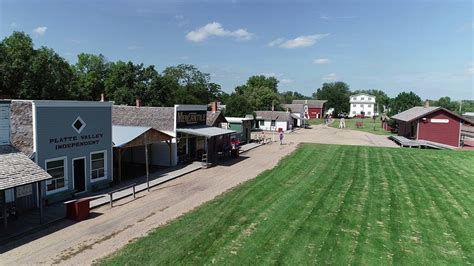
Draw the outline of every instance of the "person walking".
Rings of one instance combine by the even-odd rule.
[[[283,131],[281,131],[279,135],[280,141],[280,145],[283,145],[283,139],[284,135],[283,137]]]

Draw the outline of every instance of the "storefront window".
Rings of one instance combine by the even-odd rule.
[[[92,153],[91,156],[91,178],[92,180],[102,178],[106,177],[105,176],[105,152],[98,152],[96,153]]]
[[[275,125],[275,120],[271,120],[271,126],[274,127]]]
[[[63,189],[66,187],[65,174],[66,173],[65,168],[65,158],[62,159],[46,161],[46,171],[54,178],[46,181],[47,190],[48,192]]]
[[[264,126],[264,120],[260,120],[259,122],[260,126]]]

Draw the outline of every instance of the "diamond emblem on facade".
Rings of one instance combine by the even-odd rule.
[[[77,117],[75,121],[73,122],[72,126],[76,131],[76,132],[80,134],[85,127],[86,126],[85,122],[80,118],[82,117]]]

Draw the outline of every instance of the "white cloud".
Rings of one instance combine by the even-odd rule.
[[[338,77],[335,73],[331,73],[329,74],[328,74],[322,77],[322,80],[325,81],[335,81],[339,78]]]
[[[322,58],[318,58],[320,59],[314,59],[313,62],[315,64],[328,64],[332,62],[330,59]]]
[[[252,38],[253,34],[249,32],[245,29],[238,29],[234,31],[230,31],[223,28],[221,24],[217,22],[212,22],[204,26],[193,31],[191,31],[186,34],[186,38],[190,41],[197,42],[201,42],[212,36],[225,37],[232,37],[238,40],[249,40]]]
[[[272,47],[277,46],[283,43],[284,41],[284,39],[283,38],[280,38],[276,39],[272,41],[269,44],[268,42],[268,46]]]
[[[314,34],[312,35],[306,35],[297,37],[293,39],[289,39],[287,40],[283,38],[279,38],[274,40],[268,44],[271,47],[277,46],[281,48],[285,48],[290,49],[305,47],[313,46],[317,41],[324,38],[328,36],[330,34]]]
[[[270,77],[275,77],[276,75],[276,73],[272,72],[268,73],[262,73],[263,76]]]
[[[467,70],[469,74],[474,75],[474,67],[469,67],[471,68],[467,68],[469,69]]]
[[[189,58],[189,56],[185,56],[187,55],[178,57],[178,59],[184,60],[188,60]]]
[[[43,36],[46,32],[48,28],[45,26],[40,26],[38,27],[34,29],[33,28],[33,32],[41,36]]]
[[[283,84],[286,84],[293,83],[293,80],[291,79],[282,79],[279,81]]]
[[[18,26],[17,25],[15,22],[12,22],[10,25],[10,27],[14,28]]]

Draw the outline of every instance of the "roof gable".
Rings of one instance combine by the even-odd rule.
[[[147,127],[151,127],[158,130],[167,131],[174,131],[174,107],[146,107],[124,106],[114,105],[112,109],[112,125],[132,126]]]
[[[395,115],[391,117],[396,120],[406,122],[410,122],[433,113],[439,111],[445,112],[461,120],[470,124],[472,123],[471,121],[467,120],[461,116],[451,111],[441,107],[428,107],[416,106],[418,107],[413,107],[405,111]]]

